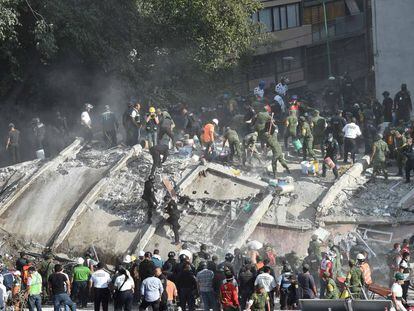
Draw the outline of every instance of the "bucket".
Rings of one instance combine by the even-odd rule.
[[[318,161],[311,161],[313,162],[309,162],[308,174],[316,174],[319,170],[319,165]]]
[[[45,158],[45,153],[43,149],[38,150],[36,151],[36,155],[37,159],[44,160]]]
[[[307,175],[309,171],[310,163],[307,161],[302,161],[301,164],[301,169],[302,173]]]
[[[279,192],[279,194],[283,194],[290,193],[294,191],[294,184],[289,184],[285,183],[287,184],[278,184],[277,188]]]
[[[292,143],[294,147],[295,150],[298,151],[302,149],[302,144],[300,140],[298,139],[296,139],[292,141]]]
[[[335,164],[330,157],[328,157],[324,159],[325,164],[328,165],[332,170],[335,166]]]

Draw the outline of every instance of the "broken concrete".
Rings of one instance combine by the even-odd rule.
[[[356,163],[347,171],[334,183],[320,203],[317,209],[319,216],[323,216],[327,215],[332,207],[335,201],[339,205],[343,198],[339,199],[338,197],[341,193],[343,189],[352,188],[358,186],[358,179],[363,171],[369,166],[369,162],[370,160],[369,156],[364,156],[361,161]]]
[[[57,248],[62,243],[74,226],[79,217],[84,213],[87,208],[93,205],[96,201],[101,192],[105,190],[109,183],[110,178],[111,178],[118,174],[123,167],[133,158],[137,156],[141,151],[141,147],[137,145],[132,148],[107,172],[107,176],[103,178],[91,189],[83,200],[79,204],[67,220],[64,225],[49,242],[49,246],[53,248]]]
[[[328,216],[319,218],[318,221],[322,224],[328,225],[333,224],[354,224],[377,225],[390,225],[392,226],[397,225],[401,225],[405,224],[406,225],[414,223],[414,216],[408,217],[392,217],[364,216],[360,216],[360,215],[352,217],[353,216],[344,216],[338,215],[340,216]]]
[[[82,146],[83,139],[77,138],[73,143],[66,148],[60,152],[58,156],[46,163],[31,176],[30,179],[20,186],[18,188],[0,207],[0,216],[12,205],[41,177],[45,174],[58,168],[58,166],[69,158],[74,156],[81,150]]]
[[[399,201],[398,206],[399,207],[403,210],[414,212],[414,189],[413,189],[409,192]]]

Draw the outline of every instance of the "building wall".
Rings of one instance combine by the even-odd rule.
[[[378,98],[382,98],[381,94],[386,89],[393,95],[398,91],[402,82],[407,84],[413,95],[414,89],[414,22],[413,14],[414,10],[414,0],[400,0],[396,1],[384,0],[375,0],[372,1],[374,58],[376,86],[376,93]]]

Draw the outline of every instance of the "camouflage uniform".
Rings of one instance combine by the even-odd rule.
[[[265,133],[264,137],[265,137],[267,145],[272,151],[272,167],[273,175],[276,176],[277,168],[277,161],[279,161],[284,168],[285,168],[288,173],[290,173],[290,171],[285,160],[283,156],[283,153],[280,145],[276,138],[268,133]]]
[[[382,140],[382,137],[378,136],[375,141],[373,145],[372,163],[373,169],[372,179],[375,180],[377,174],[381,171],[382,171],[386,180],[388,179],[388,173],[386,165],[386,155],[389,151],[389,149],[387,143]]]
[[[316,160],[316,156],[313,150],[313,137],[309,123],[305,121],[304,117],[303,119],[301,119],[303,123],[302,126],[302,134],[301,132],[303,139],[303,160],[305,161],[308,155],[312,158]]]
[[[224,135],[225,142],[226,141],[228,141],[230,149],[230,158],[232,161],[235,155],[241,162],[242,158],[241,146],[240,142],[239,137],[236,131],[231,129],[228,129]]]

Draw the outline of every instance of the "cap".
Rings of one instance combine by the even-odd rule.
[[[170,258],[174,258],[176,255],[177,254],[173,251],[171,251],[168,253],[168,257]]]
[[[10,123],[9,126],[9,128],[14,127],[16,126],[12,123]]]
[[[109,105],[105,105],[105,107],[104,107],[106,111],[109,111],[110,110],[110,106]]]
[[[156,111],[154,107],[150,107],[149,110],[150,113],[155,113]]]
[[[145,252],[141,250],[141,252],[140,250],[138,255],[140,256],[138,257],[144,257],[145,253]]]
[[[214,118],[213,120],[212,118],[212,122],[216,124],[217,126],[219,123],[218,119]]]
[[[387,91],[385,91],[381,94],[384,96],[388,96],[391,94]]]
[[[85,103],[84,105],[86,109],[93,109],[93,105],[92,105],[89,103]]]
[[[84,259],[82,257],[78,257],[80,258],[77,258],[77,264],[79,265],[83,265],[84,263]]]

